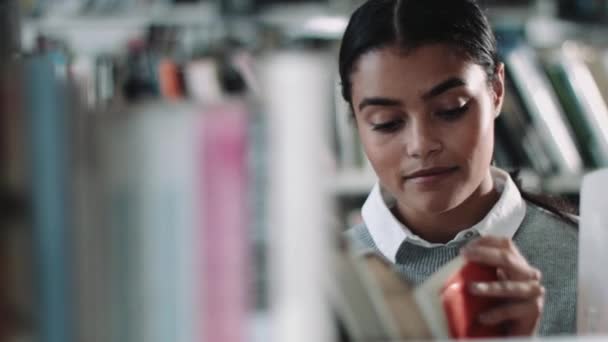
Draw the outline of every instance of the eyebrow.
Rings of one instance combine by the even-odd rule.
[[[378,97],[373,97],[369,98],[366,98],[361,101],[359,105],[359,111],[360,111],[367,106],[399,106],[402,104],[400,100],[395,99]]]
[[[453,77],[446,80],[435,86],[421,97],[426,100],[438,96],[443,93],[453,88],[464,86],[466,86],[466,82],[460,78],[456,77]]]
[[[428,99],[439,96],[449,90],[457,87],[466,86],[466,82],[460,78],[456,77],[452,77],[440,83],[424,94],[422,95],[422,99],[428,100]],[[402,102],[396,99],[380,97],[370,97],[362,100],[359,105],[359,111],[360,111],[367,106],[384,106],[388,107],[393,106],[401,106]]]

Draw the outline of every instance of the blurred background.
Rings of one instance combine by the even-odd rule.
[[[336,341],[338,328],[326,287],[333,285],[330,250],[338,244],[340,232],[361,221],[360,207],[376,179],[358,143],[348,106],[341,99],[337,74],[337,52],[348,17],[361,0],[0,0],[0,204],[0,341],[70,342],[75,341]],[[508,78],[504,112],[497,121],[496,165],[519,171],[524,186],[531,190],[568,198],[577,206],[582,174],[608,164],[608,1],[600,0],[481,1],[496,31]]]

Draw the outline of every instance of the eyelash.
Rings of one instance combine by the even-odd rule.
[[[466,105],[452,109],[437,112],[437,115],[448,121],[455,120],[457,119],[468,110],[469,106],[469,104],[464,104]]]
[[[376,124],[372,124],[372,130],[388,134],[396,131],[400,129],[404,122],[402,118],[397,120],[389,121],[384,123]],[[462,105],[463,106],[452,109],[437,112],[437,116],[441,117],[447,121],[453,121],[459,119],[469,108],[469,104]]]
[[[373,124],[372,126],[372,130],[381,132],[382,133],[391,133],[396,131],[401,127],[403,123],[403,119],[398,119],[400,120],[395,120],[379,124]]]

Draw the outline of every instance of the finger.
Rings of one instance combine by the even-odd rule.
[[[481,314],[479,318],[480,323],[487,325],[495,325],[510,321],[526,321],[530,323],[534,323],[541,316],[543,308],[544,300],[540,299],[538,300],[532,300],[504,305]]]
[[[464,247],[482,246],[502,248],[512,248],[517,249],[511,239],[503,237],[491,236],[483,236],[479,238],[472,241]]]
[[[503,281],[509,280],[504,270],[502,269],[497,269],[497,272],[496,270],[498,280]]]
[[[518,248],[512,240],[508,238],[503,237],[489,236],[485,236],[473,241],[463,248],[462,252],[465,252],[469,249],[473,249],[477,248],[481,246],[488,247],[494,247],[503,250],[510,250],[527,265],[527,262],[520,252]]]
[[[540,297],[544,297],[545,291],[544,287],[539,282],[535,281],[520,282],[514,281],[501,281],[499,282],[477,282],[469,284],[469,290],[472,294],[485,297],[506,298],[525,300],[534,299]]]
[[[512,251],[493,247],[477,246],[473,246],[469,248],[463,249],[462,255],[469,261],[476,262],[482,264],[496,267],[504,270],[509,279],[516,280],[540,280],[541,275],[540,271],[535,268],[530,266],[527,262],[521,255],[517,254]]]

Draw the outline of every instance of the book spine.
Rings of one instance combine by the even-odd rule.
[[[141,291],[135,287],[140,276],[140,245],[136,230],[137,225],[134,177],[137,175],[136,167],[140,161],[133,148],[135,133],[132,116],[122,112],[105,116],[102,121],[100,131],[100,149],[102,174],[101,183],[101,210],[103,211],[102,224],[105,228],[102,242],[108,243],[103,258],[107,270],[107,278],[101,280],[103,285],[100,295],[108,301],[104,307],[106,315],[108,330],[104,332],[110,341],[129,341],[142,339],[136,333],[141,326],[135,318],[142,314],[141,305]]]
[[[237,342],[246,340],[248,314],[250,301],[247,294],[250,286],[250,256],[248,241],[250,236],[249,225],[247,167],[248,139],[248,114],[242,106],[229,104],[211,108],[203,113],[203,123],[201,140],[202,152],[202,171],[204,178],[201,190],[203,211],[202,242],[203,286],[204,290],[203,307],[203,341],[216,341]]]
[[[3,35],[3,40],[1,45],[0,43],[0,64],[2,64],[13,59],[20,49],[20,44],[21,38],[19,18],[20,18],[19,11],[19,4],[17,0],[5,0],[0,3],[0,31]]]
[[[361,156],[359,155],[358,142],[356,138],[356,133],[353,120],[348,103],[342,98],[339,85],[336,81],[335,92],[335,124],[336,130],[335,135],[337,139],[337,147],[336,151],[337,157],[337,163],[341,169],[347,169],[351,170],[360,166],[359,160]]]
[[[605,285],[608,281],[606,272],[598,272],[598,266],[608,262],[608,250],[601,244],[608,239],[608,232],[605,228],[608,223],[608,212],[605,199],[606,187],[608,183],[608,170],[603,169],[587,174],[583,179],[581,188],[578,261],[577,318],[577,333],[583,335],[595,335],[608,334],[608,295]]]
[[[264,107],[269,119],[269,235],[270,289],[273,298],[270,309],[271,337],[274,341],[333,341],[332,321],[326,297],[327,274],[321,265],[329,265],[329,246],[334,237],[327,220],[331,207],[328,197],[330,179],[327,164],[319,152],[326,148],[327,118],[332,112],[330,96],[334,96],[330,69],[332,64],[324,55],[302,52],[282,52],[265,57],[261,65],[261,85]]]
[[[71,236],[71,250],[73,254],[73,274],[75,305],[74,309],[75,321],[75,340],[80,341],[96,342],[109,340],[104,334],[109,331],[106,322],[107,313],[106,309],[107,297],[102,296],[105,288],[104,283],[109,277],[105,263],[104,253],[108,248],[106,227],[102,223],[103,213],[100,206],[100,190],[98,180],[101,174],[99,168],[97,117],[85,111],[85,98],[81,97],[87,89],[76,86],[71,89],[70,98],[82,100],[82,102],[75,101],[70,117],[71,126],[70,133],[72,142],[70,146],[71,162],[71,185],[73,198],[70,217],[75,228]]]
[[[578,144],[582,156],[585,161],[586,166],[592,167],[596,167],[601,164],[601,160],[596,160],[592,153],[593,143],[593,136],[580,103],[577,99],[571,83],[562,63],[562,57],[560,53],[556,55],[548,57],[546,63],[545,69],[560,101]]]
[[[518,135],[525,127],[524,122],[525,118],[524,111],[517,95],[513,88],[512,82],[507,72],[505,79],[505,96],[503,101],[503,105],[501,113],[495,122],[495,135],[497,140],[500,140],[505,147],[509,156],[513,161],[513,167],[532,168],[531,158],[528,158],[522,146],[522,141]]]
[[[536,57],[530,47],[520,46],[506,55],[507,66],[510,70],[516,85],[530,113],[533,125],[538,133],[542,143],[556,167],[559,173],[577,174],[583,170],[583,163],[569,128],[564,121],[564,115],[557,102],[555,95],[550,86],[548,81],[537,65]]]
[[[167,162],[177,165],[170,174],[169,183],[174,185],[176,196],[174,206],[175,214],[174,218],[175,242],[175,277],[174,281],[175,301],[175,313],[173,318],[175,327],[175,336],[172,340],[179,342],[192,342],[201,340],[202,332],[200,327],[201,315],[200,305],[204,289],[202,285],[202,280],[205,276],[202,272],[202,266],[198,255],[203,249],[201,243],[200,228],[203,216],[200,211],[201,197],[199,190],[204,176],[200,166],[200,147],[198,143],[201,132],[201,119],[199,106],[192,104],[184,104],[177,107],[178,118],[169,129],[174,132],[174,143],[170,145],[169,152],[174,156]]]
[[[593,140],[592,146],[589,146],[594,159],[601,166],[608,166],[608,108],[591,73],[583,62],[570,57],[565,57],[562,62],[563,67],[570,82],[575,95],[582,110],[583,120],[586,120]]]
[[[179,76],[179,66],[173,61],[169,59],[162,59],[159,63],[159,73],[158,71],[159,77],[160,91],[162,96],[168,100],[173,101],[177,100],[183,97],[183,92]]]
[[[267,137],[268,125],[267,118],[262,112],[257,104],[252,110],[249,122],[250,152],[248,160],[249,164],[250,186],[250,191],[248,196],[252,214],[252,235],[253,249],[252,251],[255,262],[253,276],[255,292],[255,306],[256,312],[261,313],[267,312],[268,308],[268,285],[267,262],[268,234],[268,200],[267,196],[268,180],[268,142]]]
[[[220,102],[222,98],[222,91],[218,79],[218,68],[216,62],[211,59],[202,59],[198,60],[192,61],[185,66],[185,73],[184,77],[189,95],[194,101],[206,105]]]
[[[67,114],[65,86],[58,78],[57,70],[61,67],[61,56],[49,54],[30,58],[25,65],[24,99],[30,127],[31,148],[32,210],[36,258],[39,312],[38,320],[41,342],[68,342],[72,340],[71,329],[72,316],[69,284],[71,257],[68,253],[70,226],[67,214],[69,202],[68,180],[69,176],[67,167],[69,163],[66,114]]]
[[[136,110],[136,141],[134,147],[140,157],[135,198],[138,204],[138,222],[137,233],[141,248],[140,256],[141,278],[134,286],[142,293],[141,334],[144,341],[196,341],[198,333],[196,325],[200,322],[197,303],[202,292],[199,279],[201,272],[195,255],[201,251],[197,209],[200,169],[197,140],[200,129],[200,117],[196,106],[184,104],[151,103]]]

